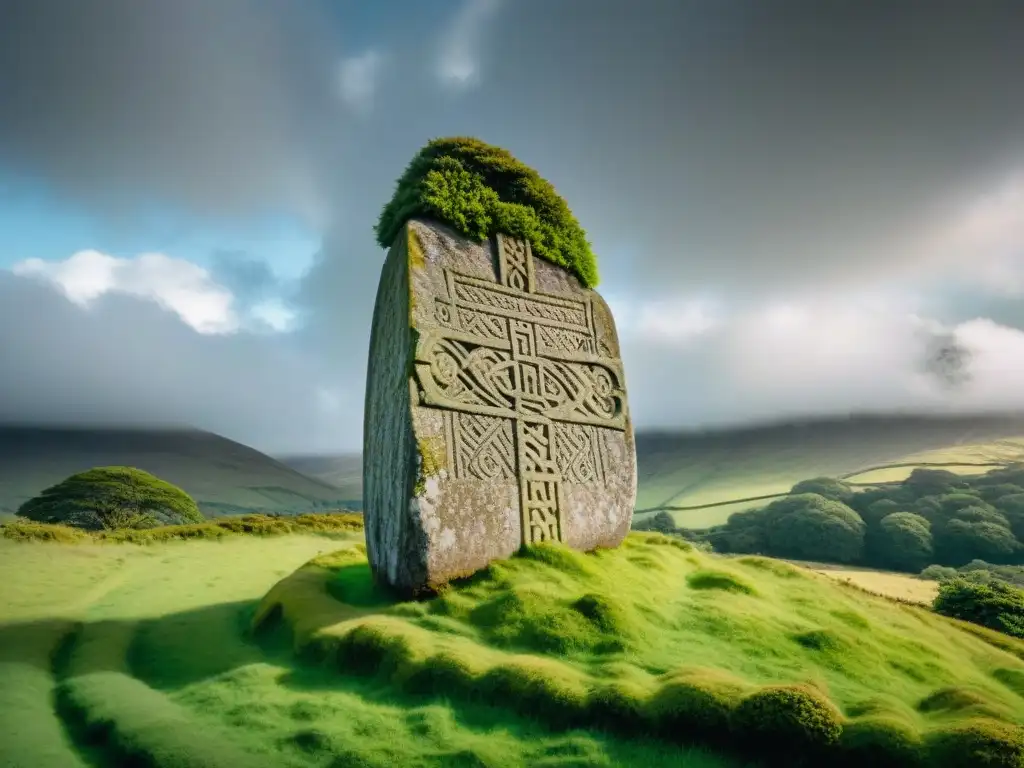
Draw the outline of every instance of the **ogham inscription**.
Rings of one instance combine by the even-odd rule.
[[[608,347],[597,333],[591,296],[552,295],[537,291],[534,259],[528,242],[498,234],[496,238],[498,261],[498,283],[444,268],[447,296],[435,298],[434,315],[438,328],[420,331],[415,352],[415,374],[420,406],[445,409],[444,425],[450,471],[456,479],[518,481],[523,544],[565,539],[563,483],[604,483],[607,469],[605,430],[625,431],[628,425],[621,363],[607,355]]]

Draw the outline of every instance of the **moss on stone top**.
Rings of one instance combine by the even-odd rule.
[[[578,277],[584,286],[593,287],[598,281],[596,261],[584,231],[572,214],[566,202],[548,182],[505,150],[472,138],[457,137],[431,140],[412,160],[398,181],[395,194],[383,210],[375,229],[378,242],[384,248],[390,247],[403,225],[412,218],[419,216],[436,220],[453,228],[466,237],[482,241],[500,232],[529,240],[536,256],[563,267]]]

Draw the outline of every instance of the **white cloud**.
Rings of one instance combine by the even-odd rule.
[[[269,299],[253,306],[250,311],[253,318],[258,322],[276,332],[285,332],[293,329],[296,321],[296,312],[287,306],[280,299]]]
[[[41,279],[59,287],[68,299],[79,306],[86,307],[107,294],[121,294],[149,300],[176,314],[197,332],[205,334],[233,333],[239,329],[240,322],[234,307],[234,296],[229,290],[217,284],[207,270],[191,262],[156,253],[145,253],[133,259],[115,257],[92,250],[84,250],[74,254],[65,261],[49,262],[38,259],[29,259],[15,264],[11,269],[15,275]]]
[[[457,88],[466,88],[478,84],[480,79],[480,38],[485,24],[497,10],[501,0],[466,0],[442,40],[440,54],[438,61],[438,76],[444,84]]]
[[[680,301],[675,319],[655,305],[629,307],[620,329],[632,411],[638,428],[731,425],[745,422],[850,412],[934,411],[943,412],[1024,409],[1024,332],[982,318],[950,327],[916,313],[912,298],[895,296],[868,301],[856,296],[835,294],[763,303],[730,313],[702,310],[700,304]],[[926,371],[925,363],[937,334],[952,334],[970,353],[970,379],[960,387],[947,387]],[[659,318],[657,322],[638,322],[646,314]]]
[[[349,107],[360,112],[366,112],[371,108],[376,87],[376,81],[383,58],[379,52],[373,50],[369,50],[359,55],[343,60],[339,66],[338,81],[341,97]]]
[[[922,248],[924,264],[930,269],[937,269],[942,275],[962,285],[973,285],[994,295],[1008,297],[1024,296],[1024,168],[1010,173],[1000,181],[991,183],[988,189],[966,200],[935,233],[926,238]]]

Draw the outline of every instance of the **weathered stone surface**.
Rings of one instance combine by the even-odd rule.
[[[613,315],[603,299],[556,265],[534,258],[527,243],[500,235],[489,243],[474,243],[437,224],[414,220],[405,226],[388,253],[379,285],[372,327],[364,429],[364,512],[368,557],[377,578],[408,593],[428,590],[485,567],[490,561],[511,555],[523,545],[555,539],[582,550],[619,545],[629,529],[636,494],[636,456]]]

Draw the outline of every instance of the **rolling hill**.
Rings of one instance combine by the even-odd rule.
[[[958,417],[858,416],[845,419],[819,420],[701,433],[640,433],[637,437],[639,488],[637,502],[638,517],[667,508],[682,527],[702,528],[724,522],[728,515],[761,502],[742,501],[786,492],[798,481],[818,476],[842,477],[852,482],[869,484],[902,480],[917,466],[938,466],[962,473],[981,472],[1024,459],[1024,415]]]
[[[289,514],[345,506],[344,491],[322,480],[309,477],[256,450],[211,433],[197,430],[139,429],[50,428],[0,425],[0,512],[13,512],[26,500],[69,475],[97,466],[126,465],[146,470],[188,491],[207,516],[261,511]]]
[[[816,476],[842,476],[859,483],[898,481],[916,466],[937,465],[962,473],[979,472],[1024,459],[1024,415],[948,417],[912,416],[859,416],[697,432],[638,432],[638,519],[667,508],[682,527],[702,528],[724,522],[728,515],[757,503],[742,500],[785,493],[794,483]],[[359,454],[285,457],[280,460],[298,471],[342,488],[347,499],[361,497],[361,474]]]
[[[342,490],[344,498],[352,500],[353,506],[362,496],[362,459],[359,453],[335,455],[302,455],[278,457],[282,463],[309,477],[318,479]]]

